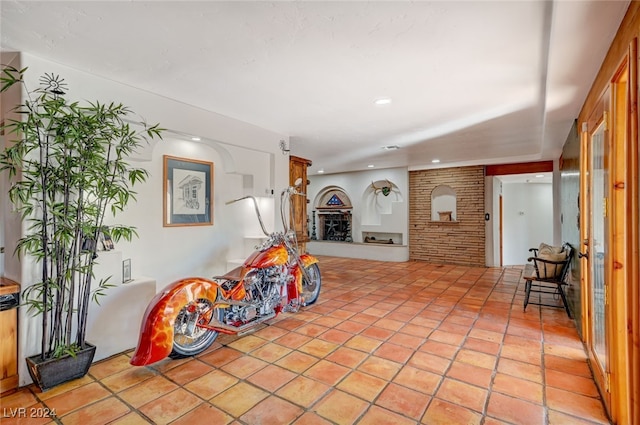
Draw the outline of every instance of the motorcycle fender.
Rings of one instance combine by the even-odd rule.
[[[286,263],[288,259],[288,254],[284,246],[280,245],[273,246],[263,251],[256,251],[249,256],[244,264],[244,268],[265,268],[282,265]]]
[[[182,307],[190,302],[203,298],[215,301],[218,293],[218,284],[206,278],[183,278],[169,285],[152,299],[143,316],[139,341],[130,363],[136,366],[141,366],[157,362],[168,356],[172,350],[174,334],[174,323]]]
[[[305,268],[320,261],[317,258],[309,254],[301,254],[300,257],[301,262]],[[294,273],[295,273],[296,287],[299,295],[302,291],[302,272],[299,267],[296,267]]]

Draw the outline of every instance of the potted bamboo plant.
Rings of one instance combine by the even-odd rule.
[[[0,79],[2,93],[14,85],[21,85],[26,100],[16,107],[17,119],[4,122],[0,128],[10,142],[0,154],[0,170],[8,172],[10,181],[9,198],[26,224],[23,237],[18,240],[14,254],[36,265],[38,277],[22,294],[23,303],[33,314],[42,316],[40,354],[27,358],[30,374],[34,381],[43,391],[59,384],[85,375],[93,359],[96,347],[85,340],[89,307],[112,285],[108,278],[95,281],[93,267],[100,259],[97,249],[107,212],[115,215],[135,199],[134,185],[145,181],[148,175],[145,169],[132,167],[126,160],[144,142],[162,135],[158,125],[148,126],[142,123],[142,130],[136,131],[126,120],[132,111],[121,104],[89,103],[85,105],[68,101],[65,96],[66,84],[58,76],[46,74],[40,79],[41,86],[30,93],[26,88],[24,76],[26,70],[3,66]],[[113,241],[130,240],[137,235],[133,226],[113,225],[108,228]]]

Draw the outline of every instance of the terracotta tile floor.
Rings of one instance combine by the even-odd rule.
[[[28,423],[99,424],[289,424],[604,424],[609,424],[574,326],[562,309],[533,306],[522,312],[523,287],[520,268],[488,268],[440,265],[419,262],[393,263],[321,257],[323,288],[317,304],[296,314],[285,314],[253,333],[242,337],[221,335],[212,348],[196,358],[162,361],[150,367],[131,367],[128,362],[131,351],[93,364],[87,376],[44,393],[31,386],[0,399],[4,414],[17,407],[55,409],[58,419],[4,418],[2,424]]]

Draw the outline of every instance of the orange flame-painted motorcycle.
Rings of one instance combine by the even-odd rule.
[[[298,181],[295,186],[289,187],[282,192],[280,210],[284,231],[269,234],[266,230],[255,197],[248,196],[227,202],[229,204],[246,199],[252,199],[261,228],[267,238],[245,261],[243,265],[221,276],[210,279],[198,277],[185,278],[171,284],[153,298],[144,313],[138,345],[129,363],[139,366],[153,363],[167,357],[178,358],[196,355],[207,349],[220,333],[235,334],[247,331],[283,312],[297,312],[300,307],[312,304],[317,300],[321,286],[321,277],[317,258],[305,253],[299,254],[295,231],[289,225],[290,220],[285,216],[292,195],[305,195],[297,191]]]

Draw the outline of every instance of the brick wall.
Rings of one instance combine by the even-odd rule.
[[[452,264],[485,265],[485,247],[484,192],[484,166],[473,166],[430,170],[410,171],[409,176],[409,243],[410,259]],[[453,222],[431,221],[431,196],[433,189],[440,185],[447,185],[455,190],[457,198],[457,220]]]

